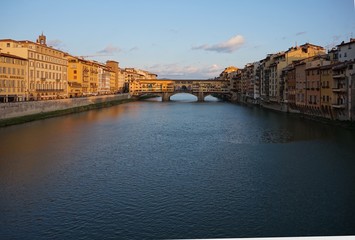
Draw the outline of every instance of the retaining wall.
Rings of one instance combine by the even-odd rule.
[[[115,95],[108,95],[85,97],[75,98],[52,100],[38,101],[18,102],[4,103],[0,103],[0,119],[4,119],[18,117],[40,113],[68,109],[70,108],[84,106],[97,103],[113,101],[118,100],[129,99],[131,95],[127,94],[119,94]]]

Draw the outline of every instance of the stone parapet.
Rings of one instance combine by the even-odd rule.
[[[0,103],[0,119],[5,119],[25,116],[35,114],[60,110],[89,105],[104,102],[108,102],[118,100],[129,99],[131,96],[128,94],[118,94],[114,95],[106,95],[86,97],[74,98],[53,100],[37,101],[22,102]]]

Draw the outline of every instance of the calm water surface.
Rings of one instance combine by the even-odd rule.
[[[141,239],[297,236],[355,235],[355,135],[351,131],[265,110],[215,101],[211,97],[209,102],[197,103],[183,95],[177,95],[172,102],[164,103],[154,100],[130,103],[104,109],[39,121],[0,129],[0,239]]]

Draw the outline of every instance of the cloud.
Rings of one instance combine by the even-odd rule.
[[[136,46],[131,48],[127,51],[130,52],[135,51],[140,49]]]
[[[341,39],[341,35],[333,35],[332,39],[335,41],[339,41]],[[355,1],[355,0],[354,0],[354,1]]]
[[[297,36],[304,35],[308,32],[304,31],[300,31],[302,32],[297,32],[295,35]]]
[[[109,45],[107,46],[103,49],[97,52],[99,54],[103,54],[112,55],[121,51],[121,49],[112,45]]]
[[[51,40],[47,41],[47,45],[57,49],[60,49],[66,46],[64,45],[66,44],[62,43],[64,42],[58,39],[53,39],[55,40]]]
[[[149,71],[158,74],[159,79],[160,78],[185,79],[207,79],[216,77],[222,72],[224,68],[216,64],[201,66],[188,65],[186,66],[175,63],[171,64],[157,64],[144,68]]]
[[[231,53],[239,49],[245,42],[245,40],[243,36],[241,35],[237,35],[235,36],[234,36],[228,40],[223,42],[212,45],[206,44],[201,45],[196,47],[192,47],[193,50],[199,50],[214,51],[220,53]]]

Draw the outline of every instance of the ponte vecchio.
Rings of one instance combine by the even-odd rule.
[[[147,95],[151,94],[161,96],[163,101],[169,101],[171,96],[180,93],[188,93],[196,96],[199,102],[203,102],[205,97],[212,94],[216,94],[221,96],[225,96],[229,94],[228,81],[218,80],[209,80],[183,79],[179,80],[167,79],[135,79],[130,84],[130,94],[133,96],[140,96]]]

